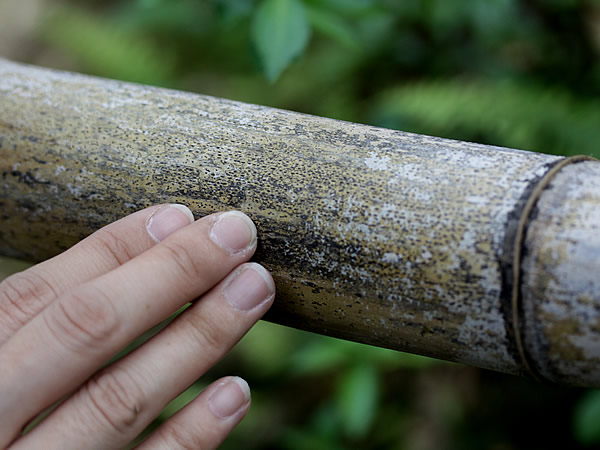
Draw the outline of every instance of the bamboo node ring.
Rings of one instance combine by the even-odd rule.
[[[528,353],[525,347],[524,331],[525,323],[525,319],[521,320],[522,307],[521,300],[521,261],[523,253],[523,247],[528,225],[530,221],[530,217],[542,192],[547,188],[557,173],[567,165],[574,164],[585,161],[599,161],[591,156],[583,155],[578,155],[563,159],[552,166],[542,177],[538,182],[529,196],[522,210],[515,234],[512,265],[513,269],[511,298],[513,330],[515,338],[515,343],[523,366],[528,374],[537,381],[541,382],[550,381],[545,379],[535,367],[535,361]]]

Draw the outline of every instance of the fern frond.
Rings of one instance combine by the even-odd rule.
[[[600,155],[600,102],[580,99],[559,88],[511,82],[476,81],[472,82],[451,80],[447,81],[426,81],[392,88],[378,97],[375,109],[375,121],[380,125],[422,133],[469,140],[548,153],[569,155],[576,154]]]

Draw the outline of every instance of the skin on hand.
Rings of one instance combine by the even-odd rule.
[[[137,212],[103,228],[62,254],[0,282],[0,448],[91,449],[119,448],[128,444],[159,414],[163,407],[216,363],[262,316],[273,302],[275,291],[272,277],[261,265],[248,262],[256,248],[256,227],[246,215],[235,211],[210,215],[195,221],[189,209],[182,205],[160,205]],[[250,406],[250,393],[247,383],[239,377],[226,377],[213,383],[192,402],[166,422],[143,443],[139,448],[215,448],[243,418]],[[135,338],[189,302],[198,300],[154,338],[120,360],[99,370],[106,361]],[[40,425],[25,435],[21,435],[22,427],[61,398],[66,398]]]

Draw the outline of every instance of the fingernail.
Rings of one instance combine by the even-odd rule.
[[[232,211],[221,214],[216,220],[212,226],[210,233],[210,238],[218,245],[230,253],[235,254],[243,252],[250,249],[256,243],[256,230],[255,226],[248,216],[238,211]]]
[[[272,296],[274,289],[272,279],[266,270],[258,264],[254,263],[248,263],[243,266],[241,270],[233,274],[234,278],[225,288],[223,294],[226,300],[235,308],[242,311],[248,311],[262,303]]]
[[[208,400],[208,405],[211,412],[216,416],[224,419],[233,415],[250,400],[250,390],[246,381],[239,377],[232,377],[221,384]]]
[[[147,232],[154,241],[158,243],[174,232],[194,222],[194,218],[192,213],[186,206],[178,204],[169,204],[160,208],[151,215],[147,221],[146,226]]]

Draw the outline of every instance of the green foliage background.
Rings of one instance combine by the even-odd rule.
[[[600,158],[600,1],[593,0],[280,0],[91,0],[54,2],[36,36],[37,51],[29,52],[30,62],[50,51],[52,65],[107,77],[169,87],[403,130],[556,154],[589,154]],[[152,426],[168,417],[217,376],[234,373],[246,377],[254,391],[251,414],[225,443],[223,448],[344,449],[354,448],[447,449],[589,448],[600,443],[600,392],[540,385],[527,380],[307,334],[262,322],[210,373],[172,403]]]

